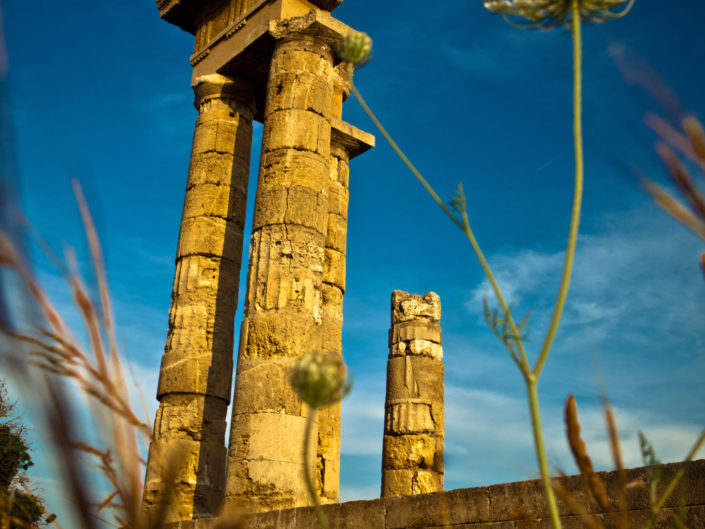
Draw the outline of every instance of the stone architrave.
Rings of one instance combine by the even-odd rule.
[[[392,293],[391,306],[392,325],[389,334],[389,357],[388,362],[382,466],[382,497],[427,493],[443,490],[444,396],[444,367],[442,357],[440,318],[441,311],[439,295],[429,292],[422,297],[397,290]]]
[[[330,163],[330,178],[328,184],[328,216],[324,267],[322,283],[322,351],[342,356],[343,297],[345,290],[345,272],[349,174],[349,161],[374,146],[374,137],[342,121],[342,105],[350,90],[350,70],[344,62],[334,70]],[[318,410],[318,436],[316,490],[322,503],[337,503],[339,499],[341,415],[341,402]]]
[[[223,499],[226,457],[225,438],[227,408],[230,400],[233,363],[233,331],[242,254],[254,107],[252,86],[246,81],[213,74],[194,80],[195,104],[199,113],[196,123],[178,246],[168,334],[161,366],[157,396],[160,402],[155,422],[154,439],[150,444],[143,502],[147,517],[159,515],[162,523],[215,515]]]

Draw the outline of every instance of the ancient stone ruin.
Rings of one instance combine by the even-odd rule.
[[[313,460],[302,461],[301,450],[308,410],[288,385],[289,370],[302,355],[313,350],[342,355],[342,309],[345,279],[349,161],[374,146],[374,137],[342,121],[342,106],[349,93],[352,71],[334,55],[334,47],[351,29],[329,14],[343,0],[156,0],[162,18],[195,36],[192,85],[198,110],[177,253],[169,326],[157,392],[160,403],[148,459],[143,505],[148,518],[173,527],[216,529],[215,518],[222,512],[249,512],[244,528],[311,529],[317,526],[303,480],[305,464],[316,477],[316,490],[332,528],[427,528],[453,525],[476,529],[514,529],[549,526],[539,481],[443,491],[444,394],[439,297],[431,292],[421,296],[393,292],[383,442],[381,499],[339,503],[341,404],[323,409],[318,417]],[[232,393],[234,320],[242,260],[253,120],[264,124],[248,261],[247,286],[238,352],[229,447],[225,447],[226,416]],[[698,461],[689,466],[677,500],[687,511],[689,527],[705,527],[705,465]],[[631,491],[634,529],[648,516],[648,501],[638,488]],[[577,511],[561,504],[565,528],[579,527]],[[584,512],[599,518],[608,516],[582,494]],[[580,494],[583,483],[573,477],[560,480],[565,488]],[[612,495],[616,475],[603,476]],[[642,479],[643,471],[631,471],[630,479]]]
[[[301,474],[306,463],[316,470],[318,491],[324,502],[338,502],[340,438],[340,404],[324,409],[318,419],[316,461],[302,461],[301,452],[307,410],[286,381],[291,367],[304,353],[316,350],[342,355],[341,345],[348,199],[349,160],[374,146],[374,137],[342,121],[342,106],[349,93],[351,70],[337,59],[332,48],[351,30],[329,14],[339,0],[159,0],[158,7],[164,19],[195,35],[192,84],[198,111],[177,254],[168,336],[162,361],[157,397],[160,401],[145,483],[144,507],[149,515],[157,513],[171,522],[214,516],[223,507],[258,512],[310,504]],[[237,362],[237,380],[233,401],[230,446],[226,449],[226,415],[232,391],[234,319],[242,258],[253,119],[264,123],[260,168],[249,249],[247,289]]]
[[[444,390],[440,319],[440,297],[431,291],[423,297],[397,290],[392,293],[391,312],[392,326],[389,333],[389,354],[387,374],[382,470],[382,497],[443,491]]]

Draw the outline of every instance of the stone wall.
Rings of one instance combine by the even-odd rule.
[[[332,529],[439,529],[445,525],[458,529],[550,529],[551,525],[548,519],[540,481],[534,480],[488,486],[453,490],[444,492],[349,502],[323,506]],[[669,514],[681,507],[687,529],[701,529],[705,527],[705,460],[698,460],[688,466],[679,486],[666,504],[663,514]],[[319,529],[313,508],[302,507],[252,515],[240,527],[244,529]],[[648,491],[641,486],[631,486],[628,490],[630,529],[642,529],[649,515]],[[559,479],[564,487],[572,492],[590,515],[603,520],[608,518],[594,502],[581,476],[571,476]],[[587,527],[573,511],[559,501],[563,529],[581,529]],[[228,527],[209,518],[178,524],[174,529],[216,529]],[[609,496],[614,502],[617,479],[616,472],[601,472],[597,474],[606,484]],[[646,483],[646,473],[644,467],[627,471],[628,483]],[[662,516],[653,527],[659,529],[671,527]],[[676,471],[682,464],[665,464],[667,469]],[[606,527],[611,528],[616,526],[607,520]]]

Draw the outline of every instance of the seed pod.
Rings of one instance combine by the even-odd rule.
[[[314,352],[306,355],[296,364],[293,370],[290,381],[298,396],[312,408],[324,407],[342,399],[349,391],[351,386],[347,381],[347,369],[341,357],[328,353]]]
[[[372,40],[366,33],[353,30],[344,37],[337,47],[336,52],[340,59],[355,66],[360,66],[366,63],[370,60],[370,54],[372,46]]]

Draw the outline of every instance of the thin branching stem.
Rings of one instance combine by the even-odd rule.
[[[508,347],[510,355],[526,378],[530,372],[529,363],[519,331],[489,265],[475,237],[470,225],[463,196],[462,218],[463,220],[463,230],[477,256],[503,312],[506,316],[512,333],[514,337],[521,358],[518,358],[512,349]]]
[[[458,227],[464,230],[463,223],[458,219],[441,199],[435,191],[398,146],[371,110],[353,83],[351,88],[358,101],[367,114],[377,127],[388,142],[405,164],[411,171],[435,201]]]
[[[531,376],[526,378],[527,391],[534,439],[536,452],[540,473],[546,496],[546,501],[552,524],[555,529],[561,529],[561,524],[551,479],[550,469],[548,463],[543,436],[538,393],[538,378]]]
[[[314,408],[310,408],[306,423],[304,437],[303,453],[304,479],[309,497],[313,503],[315,512],[322,529],[329,529],[328,521],[321,508],[320,502],[317,494],[314,485],[309,466],[310,456],[309,448],[312,428],[317,410]]]
[[[578,235],[582,198],[584,165],[583,161],[582,120],[582,70],[581,17],[579,5],[579,0],[573,0],[571,6],[571,28],[573,43],[573,74],[574,78],[573,91],[574,123],[573,127],[575,158],[575,182],[574,195],[568,241],[559,291],[550,324],[536,363],[533,369],[533,374],[538,378],[544,366],[553,343],[563,312],[570,284]]]
[[[455,224],[461,229],[468,239],[477,256],[503,312],[506,316],[512,333],[515,339],[521,358],[517,357],[513,350],[508,351],[522,373],[526,376],[531,372],[519,331],[496,281],[489,265],[471,229],[467,215],[464,196],[462,198],[462,221],[451,211],[427,181],[410,161],[389,134],[367,104],[353,83],[351,88],[360,105],[395,151],[435,201]]]

